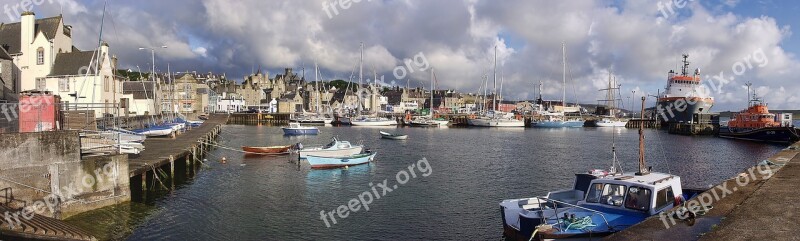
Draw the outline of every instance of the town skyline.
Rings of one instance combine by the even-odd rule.
[[[428,86],[429,72],[407,67],[403,62],[422,53],[437,72],[440,87],[466,93],[480,93],[481,78],[488,74],[491,89],[493,48],[498,45],[498,81],[504,80],[503,97],[515,100],[535,99],[539,81],[543,82],[545,99],[558,99],[561,91],[561,43],[566,42],[568,67],[568,100],[592,105],[603,94],[596,90],[602,88],[610,69],[622,86],[624,96],[647,94],[654,95],[665,86],[668,70],[680,70],[676,63],[682,53],[690,54],[691,70],[700,68],[703,80],[714,80],[722,71],[725,78],[734,77],[733,66],[761,52],[768,62],[748,68],[714,94],[716,111],[742,109],[746,100],[744,82],[753,82],[757,90],[775,109],[787,108],[800,103],[798,96],[787,89],[795,88],[797,42],[791,34],[791,16],[777,10],[779,4],[726,1],[711,3],[684,1],[685,6],[669,2],[582,2],[549,6],[566,16],[540,15],[558,20],[560,27],[537,34],[503,16],[516,12],[506,7],[479,1],[454,1],[441,3],[361,1],[344,8],[339,4],[337,15],[329,4],[326,12],[324,1],[301,1],[277,4],[270,3],[232,4],[210,1],[193,4],[168,3],[193,10],[162,14],[151,5],[109,1],[103,40],[109,43],[111,53],[119,57],[119,69],[150,69],[150,53],[137,48],[166,45],[170,47],[156,52],[156,68],[163,73],[169,63],[173,72],[214,72],[241,83],[244,77],[260,69],[265,72],[278,73],[287,68],[312,70],[317,61],[323,80],[349,79],[359,59],[359,44],[364,42],[365,80],[375,71],[390,84],[394,81],[398,86]],[[103,1],[44,1],[31,6],[38,19],[63,14],[66,24],[75,26],[75,46],[81,49],[96,49]],[[385,13],[384,20],[365,25],[359,18]],[[397,81],[394,71],[399,66],[415,72]],[[421,19],[394,25],[401,12]],[[644,29],[635,24],[626,24],[632,19],[655,22]],[[252,9],[283,9],[270,14],[257,14],[242,6]],[[535,12],[546,4],[539,2],[524,3]],[[227,19],[214,18],[227,11],[240,12],[238,17],[223,14]],[[293,23],[282,24],[289,15],[298,20]],[[435,15],[442,9],[450,9],[447,15]],[[552,27],[533,24],[533,30]],[[442,31],[435,26],[449,26],[450,30]],[[351,34],[343,34],[344,27],[351,28]],[[3,16],[2,22],[11,23],[9,16]],[[525,17],[533,23],[540,17]],[[744,41],[757,35],[759,41]],[[560,28],[571,29],[568,34]]]

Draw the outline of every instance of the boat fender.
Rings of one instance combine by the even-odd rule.
[[[683,196],[681,195],[674,197],[674,205],[675,207],[679,206],[685,201]]]

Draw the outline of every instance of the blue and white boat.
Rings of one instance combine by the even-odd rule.
[[[378,153],[362,153],[358,154],[340,157],[329,157],[309,156],[305,157],[313,169],[327,169],[345,167],[364,164],[371,162]]]
[[[307,158],[308,156],[327,157],[334,157],[347,156],[354,155],[360,153],[364,150],[364,145],[354,145],[347,141],[341,141],[334,137],[332,141],[328,144],[324,146],[314,147],[299,148],[299,152],[300,158]]]
[[[504,200],[500,203],[505,237],[514,240],[541,240],[597,238],[609,235],[641,222],[650,216],[657,215],[679,205],[700,192],[696,190],[682,189],[680,177],[666,173],[651,172],[644,159],[644,149],[640,149],[639,168],[637,172],[623,172],[616,158],[615,150],[612,145],[613,162],[610,171],[591,171],[587,174],[578,174],[572,190],[552,192],[543,197]],[[640,147],[643,147],[643,130],[640,126]]]
[[[172,126],[162,125],[153,125],[155,126],[150,126],[145,128],[132,130],[132,132],[149,137],[153,137],[166,136],[172,135],[175,131],[173,127]]]
[[[285,135],[316,135],[319,133],[319,129],[315,127],[309,127],[301,126],[299,122],[298,124],[294,122],[289,124],[289,127],[283,127],[282,129]]]

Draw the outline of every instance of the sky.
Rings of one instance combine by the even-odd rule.
[[[156,68],[160,71],[187,71],[223,73],[229,78],[239,81],[259,68],[273,76],[287,68],[305,72],[307,80],[314,80],[314,64],[318,65],[323,80],[340,79],[358,80],[360,45],[364,45],[364,79],[376,76],[385,85],[430,86],[431,69],[435,69],[437,86],[467,93],[483,93],[482,84],[487,78],[490,92],[493,88],[495,55],[496,49],[498,87],[506,100],[536,99],[541,81],[544,99],[560,99],[565,85],[567,101],[594,104],[606,95],[598,90],[606,87],[610,71],[621,85],[621,98],[629,108],[631,96],[655,95],[665,88],[668,70],[676,69],[682,54],[689,54],[690,70],[698,69],[716,102],[715,111],[738,110],[746,107],[747,93],[744,83],[752,82],[757,94],[763,97],[772,109],[800,109],[800,58],[800,39],[792,34],[792,24],[800,22],[800,2],[787,0],[685,0],[681,1],[621,0],[597,1],[581,0],[561,1],[539,0],[288,0],[204,0],[136,1],[108,0],[103,21],[103,0],[32,0],[31,8],[39,18],[63,14],[66,24],[73,25],[74,44],[81,50],[97,48],[102,21],[102,39],[109,43],[122,69],[150,69],[152,55],[139,47],[169,46],[156,52]],[[13,11],[20,1],[0,0],[2,23],[19,21]],[[562,86],[562,42],[566,46],[567,84]]]

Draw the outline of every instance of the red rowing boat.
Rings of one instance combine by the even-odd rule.
[[[284,154],[288,154],[289,149],[293,146],[292,145],[288,145],[286,146],[282,146],[260,147],[255,147],[243,146],[241,149],[249,154],[269,154],[273,155]]]

